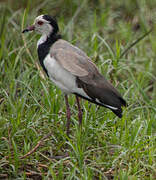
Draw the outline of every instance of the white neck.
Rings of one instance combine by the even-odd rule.
[[[37,43],[37,48],[38,48],[40,44],[44,43],[47,39],[47,35],[45,34],[43,34],[40,38]]]

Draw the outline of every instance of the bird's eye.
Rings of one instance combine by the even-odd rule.
[[[39,25],[43,25],[43,21],[38,21],[37,24]]]

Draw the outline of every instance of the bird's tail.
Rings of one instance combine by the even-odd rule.
[[[87,94],[89,98],[84,97],[78,94],[80,96],[88,100],[89,101],[104,107],[108,108],[120,118],[122,117],[122,106],[126,106],[127,105],[125,100],[124,100],[120,94],[109,82],[104,79],[100,80],[100,82],[97,80],[95,84],[90,84],[85,82],[80,79],[77,79],[78,87],[82,88],[86,94]]]

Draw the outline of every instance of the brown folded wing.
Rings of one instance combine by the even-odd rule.
[[[119,108],[120,112],[116,112],[116,113],[120,118],[122,112],[121,108],[122,104],[125,107],[126,103],[119,93],[99,72],[96,66],[95,65],[85,53],[76,47],[63,40],[59,40],[59,41],[55,43],[52,47],[50,52],[52,57],[65,69],[75,76],[76,76],[76,81],[79,88],[83,88],[83,89],[87,94],[88,96],[92,98],[92,102],[96,103],[100,105],[106,105],[114,107]],[[98,103],[97,103],[97,98],[99,103]]]

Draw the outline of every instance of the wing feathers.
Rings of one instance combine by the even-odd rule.
[[[97,68],[95,65],[90,59],[83,51],[63,40],[58,40],[52,47],[50,51],[51,56],[55,58],[60,65],[65,69],[70,72],[74,75],[80,77],[88,77],[86,76],[93,73],[99,73]]]
[[[80,56],[72,52],[66,51],[62,49],[59,49],[53,53],[54,58],[55,58],[62,67],[73,74],[73,75],[81,77],[83,76],[87,76],[88,75],[88,71],[85,69],[83,64],[79,61],[79,57],[77,56]],[[82,56],[81,58],[83,58]]]
[[[96,66],[95,65],[83,51],[72,45],[66,41],[62,40],[58,40],[52,47],[50,51],[51,57],[55,57],[54,58],[61,66],[72,74],[76,77],[76,83],[78,87],[83,89],[86,94],[91,98],[87,100],[92,102],[108,108],[112,110],[118,117],[122,117],[122,106],[126,106],[126,102],[125,101],[120,94],[99,72]],[[84,97],[76,92],[74,93],[84,98],[86,97]]]
[[[77,81],[76,81],[79,87],[83,88],[83,89],[87,95],[91,98],[91,100],[87,99],[90,101],[100,105],[108,108],[112,110],[117,116],[121,118],[122,116],[122,111],[121,107],[124,106],[126,106],[126,102],[125,101],[117,91],[117,90],[114,91],[115,88],[113,89],[108,86],[111,84],[105,82],[104,84],[102,83],[103,81],[99,82],[98,84],[95,83],[91,85],[92,84],[88,84],[82,81],[80,77],[79,79],[77,76]]]

